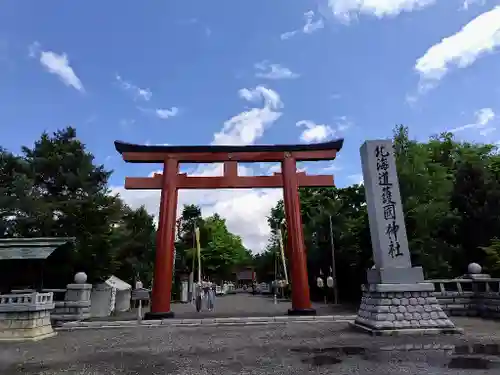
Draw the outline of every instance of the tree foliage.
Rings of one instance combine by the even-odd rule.
[[[465,273],[469,262],[478,262],[494,275],[500,276],[500,246],[497,238],[500,231],[500,157],[493,145],[458,142],[450,132],[431,137],[427,142],[418,142],[410,138],[407,126],[397,126],[394,131],[394,142],[400,186],[410,250],[414,264],[423,266],[427,278],[457,277]],[[344,188],[310,189],[300,189],[301,210],[307,253],[310,286],[313,294],[317,294],[315,278],[321,274],[329,274],[332,261],[330,238],[330,217],[332,222],[332,231],[335,250],[337,276],[341,297],[346,300],[359,298],[360,283],[365,282],[365,271],[373,265],[370,235],[363,186],[354,185]],[[283,218],[283,204],[281,200],[271,211],[268,221],[273,231]],[[259,257],[261,266],[270,255],[263,254]],[[257,265],[257,269],[262,273],[262,267]],[[273,252],[272,245],[266,252]]]
[[[49,275],[45,275],[46,283],[60,285],[71,281],[74,273],[83,270],[87,273],[91,282],[99,281],[114,273],[131,282],[137,274],[146,279],[151,279],[151,270],[154,253],[154,237],[155,229],[152,217],[142,208],[133,211],[118,196],[112,195],[107,186],[111,172],[106,170],[103,165],[96,165],[93,156],[78,139],[74,128],[69,127],[51,134],[43,133],[31,148],[23,146],[21,155],[14,155],[4,149],[0,149],[0,237],[75,237],[74,248],[56,256],[55,264],[51,264]]]
[[[194,230],[196,225],[200,231],[201,260],[202,264],[202,274],[212,279],[225,280],[232,278],[232,274],[240,267],[251,265],[252,261],[252,256],[249,250],[245,248],[240,237],[231,233],[227,228],[225,220],[216,214],[206,218],[202,218],[200,207],[195,205],[185,205],[181,215],[177,222],[176,263],[176,269],[190,272],[193,268],[193,260],[196,255],[195,247]]]

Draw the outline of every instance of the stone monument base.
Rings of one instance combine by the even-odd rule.
[[[9,342],[24,341],[39,341],[56,335],[56,332],[53,330],[50,319],[50,311],[46,310],[44,311],[12,312],[0,314],[0,342],[5,341]]]
[[[422,267],[390,267],[386,268],[373,268],[367,271],[367,284],[396,284],[403,283],[405,284],[422,283],[424,282],[424,275]]]
[[[35,293],[25,294],[12,294],[0,295],[0,341],[36,341],[57,335],[53,330],[50,319],[51,310],[54,308],[53,293]]]
[[[413,284],[370,284],[362,286],[363,295],[357,317],[351,325],[352,327],[373,335],[427,334],[454,333],[462,333],[448,317],[432,294],[435,286],[431,283],[415,283]]]

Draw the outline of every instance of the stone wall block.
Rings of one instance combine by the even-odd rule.
[[[444,305],[452,303],[454,303],[454,298],[448,297],[437,297],[436,299],[439,304]]]
[[[390,306],[380,305],[381,306],[377,306],[374,310],[375,313],[389,313],[390,311]]]
[[[426,300],[426,304],[431,304],[429,305],[436,304],[438,303],[438,301],[436,297],[427,297]]]
[[[472,303],[471,302],[471,298],[468,298],[458,297],[453,299],[453,303],[458,304],[464,304],[464,305]]]
[[[442,310],[440,305],[437,303],[435,304],[431,304],[432,311],[440,311]]]
[[[466,309],[466,305],[462,304],[449,304],[451,305],[447,305],[447,308],[451,310],[464,310]]]
[[[375,320],[380,321],[388,320],[387,319],[387,314],[377,314],[376,313]]]

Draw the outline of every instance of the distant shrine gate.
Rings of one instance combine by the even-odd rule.
[[[151,312],[147,314],[146,319],[155,319],[172,317],[171,304],[171,296],[174,261],[174,245],[177,201],[179,189],[273,188],[283,188],[285,215],[288,232],[288,240],[286,250],[291,264],[292,308],[287,312],[291,315],[314,315],[315,311],[311,305],[307,269],[307,263],[301,218],[298,187],[323,187],[334,186],[333,175],[320,175],[310,176],[302,172],[297,172],[296,161],[309,161],[333,160],[342,147],[343,139],[330,142],[307,145],[262,145],[240,146],[154,146],[130,144],[116,141],[115,148],[122,155],[124,162],[137,163],[163,163],[163,174],[156,174],[152,177],[125,177],[125,189],[161,189],[161,194],[152,298]],[[275,173],[271,176],[237,176],[237,162],[280,162],[282,173]],[[179,163],[217,163],[222,161],[224,168],[224,176],[208,177],[189,176],[179,173]]]

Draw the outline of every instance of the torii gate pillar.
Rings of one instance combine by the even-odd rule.
[[[285,157],[282,163],[283,185],[283,191],[285,214],[288,236],[288,253],[290,258],[292,287],[292,308],[289,312],[289,315],[315,315],[315,311],[311,306],[307,267],[307,258],[305,252],[305,244],[302,225],[299,194],[298,189],[298,182],[296,165],[296,161],[289,153],[285,153]]]
[[[177,185],[178,161],[174,159],[167,159],[164,164],[164,168],[162,176],[162,186],[160,202],[159,218],[157,235],[156,240],[156,251],[151,306],[151,311],[147,314],[146,318],[151,319],[163,319],[175,316],[171,310],[171,301],[172,283],[174,263],[174,254],[176,214],[178,195]]]

